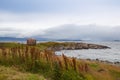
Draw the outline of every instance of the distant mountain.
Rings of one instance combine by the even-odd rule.
[[[120,40],[113,40],[116,42],[120,42]]]
[[[36,39],[38,41],[92,41],[90,40],[83,40],[81,39],[82,40],[78,39],[54,39],[48,38],[44,38],[40,37],[42,38],[36,37],[30,37]],[[10,37],[0,37],[0,41],[25,41],[29,38],[22,38]],[[113,40],[116,41],[120,41],[120,40]]]
[[[25,41],[29,38],[22,38],[10,37],[0,37],[0,41]],[[44,38],[40,38],[30,37],[36,39],[38,41],[49,41],[49,39]]]
[[[76,39],[58,39],[55,41],[82,41],[84,40]]]
[[[39,41],[83,41],[79,39],[54,39],[48,38],[44,38],[40,37],[42,38],[36,37],[32,37],[38,40]]]
[[[24,41],[28,38],[21,38],[9,37],[0,37],[0,41]]]

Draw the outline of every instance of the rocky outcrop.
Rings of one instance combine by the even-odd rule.
[[[111,48],[106,46],[94,44],[82,43],[64,43],[64,45],[62,45],[63,43],[58,45],[57,46],[53,46],[49,47],[49,49],[57,51],[62,50],[74,50],[87,49],[106,49]]]

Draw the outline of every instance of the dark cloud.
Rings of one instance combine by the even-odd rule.
[[[67,24],[68,25],[63,25],[58,27],[50,28],[46,30],[45,29],[45,33],[41,35],[39,35],[39,37],[53,39],[75,39],[90,40],[120,40],[119,34],[120,36],[120,32],[119,29],[120,31],[120,26],[112,27],[105,26],[89,25],[81,25]],[[38,37],[37,35],[36,37]]]
[[[0,28],[0,34],[1,32],[0,36],[7,37],[22,37],[20,36],[25,37],[30,37],[41,38],[56,39],[69,39],[73,40],[77,39],[86,40],[120,40],[120,36],[119,38],[120,32],[120,26],[112,27],[108,26],[104,26],[90,25],[81,25],[69,24],[65,24],[67,25],[62,25],[57,27],[53,27],[45,30],[44,31],[38,30],[34,32],[34,31],[32,32],[31,30],[31,33],[28,33],[24,31],[17,29],[8,27],[4,28],[2,28],[4,27]]]

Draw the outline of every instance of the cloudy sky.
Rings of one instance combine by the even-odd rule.
[[[97,40],[116,40],[120,39],[119,35],[120,33],[120,0],[0,0],[0,36],[3,37],[11,36],[14,37],[34,37],[34,36],[38,38],[43,37],[41,38],[60,39],[78,39]]]

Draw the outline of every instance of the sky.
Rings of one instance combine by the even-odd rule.
[[[119,36],[120,32],[120,0],[0,0],[0,37],[33,37],[40,38],[59,39],[77,39],[96,40],[120,40]]]

